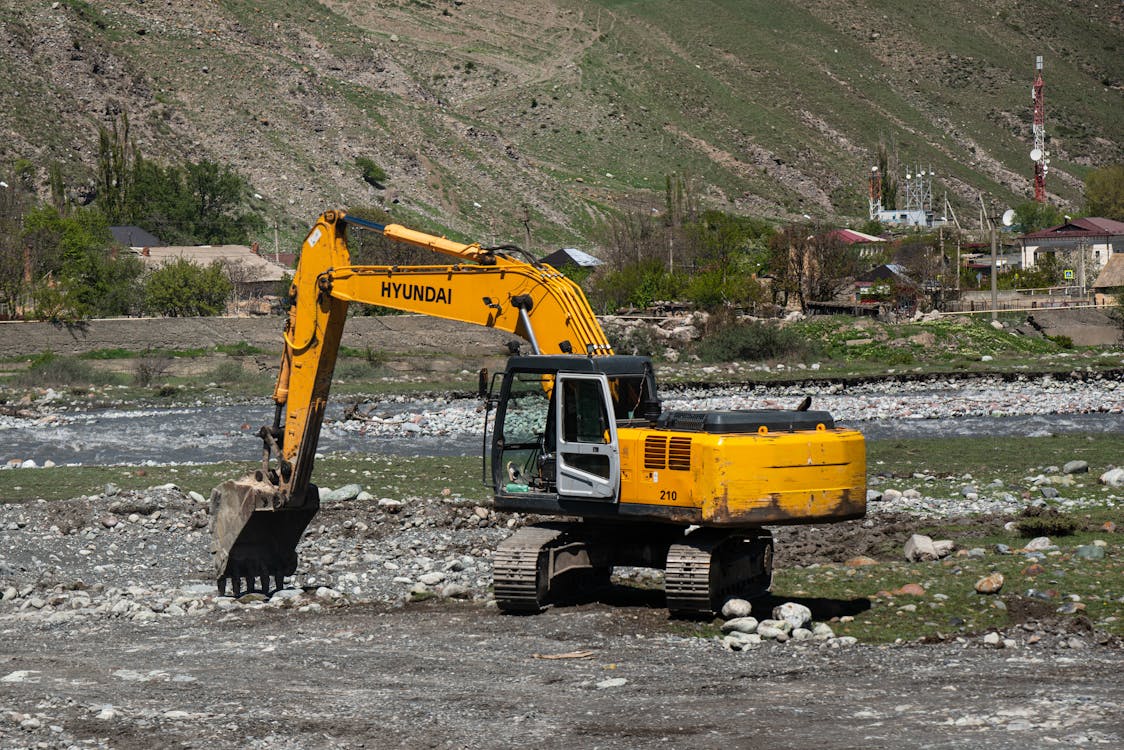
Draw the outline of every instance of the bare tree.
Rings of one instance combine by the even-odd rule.
[[[25,292],[25,249],[22,241],[23,197],[16,188],[14,179],[8,179],[0,188],[0,316],[12,317],[16,314],[20,299]]]
[[[806,311],[810,301],[830,301],[852,282],[859,266],[858,253],[838,239],[828,227],[809,224],[795,224],[786,227],[774,237],[770,245],[771,267],[775,276],[774,301],[778,292],[784,292],[786,305],[789,294],[796,294],[801,311]]]

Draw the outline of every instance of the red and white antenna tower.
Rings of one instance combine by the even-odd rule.
[[[1034,144],[1030,156],[1034,166],[1034,181],[1035,201],[1042,203],[1046,201],[1045,177],[1048,172],[1049,154],[1045,148],[1045,118],[1043,94],[1044,84],[1042,71],[1043,67],[1043,56],[1036,56],[1036,74],[1032,90],[1033,116],[1033,130]]]
[[[877,166],[872,166],[869,181],[869,218],[872,220],[878,219],[882,209],[881,199],[882,187],[882,180],[881,175]]]

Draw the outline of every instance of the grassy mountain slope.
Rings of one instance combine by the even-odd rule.
[[[1035,54],[1045,55],[1047,125],[1053,161],[1047,185],[1054,203],[1078,206],[1087,169],[1124,160],[1124,28],[1119,4],[1004,0],[993,3],[866,0],[758,1],[730,0],[535,0],[515,4],[497,0],[209,0],[193,3],[122,0],[0,0],[0,171],[22,158],[32,161],[42,190],[48,164],[60,163],[73,193],[91,195],[98,127],[127,110],[141,152],[157,160],[212,159],[235,166],[262,196],[259,208],[291,236],[326,207],[384,203],[403,221],[484,240],[522,240],[529,222],[534,249],[591,241],[600,220],[613,211],[662,208],[666,174],[684,174],[700,201],[728,210],[772,217],[866,218],[865,180],[881,140],[906,165],[933,167],[937,196],[946,191],[961,215],[975,216],[979,191],[1009,205],[1031,196],[1030,88]],[[363,183],[355,158],[370,157],[388,172],[387,191]]]

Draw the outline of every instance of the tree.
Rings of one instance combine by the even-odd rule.
[[[150,314],[171,317],[205,316],[221,314],[233,288],[220,262],[215,262],[205,268],[183,257],[166,263],[150,273],[144,282],[144,310]]]
[[[1124,164],[1116,164],[1092,171],[1085,178],[1085,202],[1088,215],[1124,221]]]
[[[1035,201],[1030,201],[1018,205],[1014,208],[1015,218],[1012,226],[1015,231],[1026,234],[1062,224],[1065,220],[1063,212],[1055,206]]]
[[[112,239],[106,216],[94,207],[64,213],[52,206],[39,206],[26,213],[23,223],[22,241],[26,254],[19,268],[29,271],[37,316],[55,319],[72,319],[126,315],[135,311],[139,301],[135,282],[144,268],[138,258],[118,255],[110,247]]]
[[[110,222],[116,224],[127,223],[130,219],[135,167],[140,158],[129,136],[129,124],[127,114],[123,113],[113,124],[112,131],[99,125],[98,170],[98,203]]]
[[[796,294],[802,312],[806,310],[810,301],[830,301],[851,282],[858,269],[859,260],[857,251],[834,237],[828,227],[806,224],[797,224],[786,227],[770,241],[770,266],[775,278],[774,299],[779,291],[784,293],[786,302],[789,294]]]
[[[878,168],[882,177],[880,198],[883,209],[891,209],[896,208],[896,197],[898,190],[898,185],[894,175],[897,169],[896,157],[892,161],[885,142],[880,142],[878,148]]]
[[[10,176],[4,181],[7,187],[0,186],[0,314],[7,316],[14,316],[22,298],[27,292],[25,274],[23,231],[23,220],[26,200],[24,194],[15,187],[15,178]]]

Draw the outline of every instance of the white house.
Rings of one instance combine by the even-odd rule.
[[[1106,265],[1113,254],[1124,253],[1124,222],[1103,218],[1089,217],[1069,221],[1065,224],[1031,233],[1018,238],[1021,248],[1023,268],[1030,268],[1036,265],[1038,257],[1043,254],[1056,254],[1063,265],[1083,266],[1087,277],[1092,278]]]

